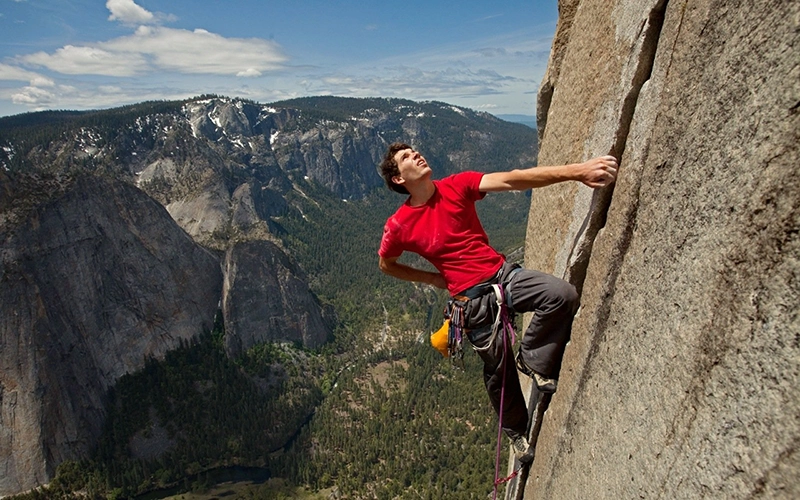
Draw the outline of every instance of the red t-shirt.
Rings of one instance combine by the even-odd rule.
[[[477,172],[462,172],[434,182],[436,189],[434,195],[422,206],[410,206],[408,199],[386,222],[379,252],[380,256],[386,258],[399,257],[404,250],[417,253],[430,262],[443,275],[452,296],[492,277],[504,262],[504,256],[496,251],[489,245],[487,236],[480,222],[474,204],[486,195],[478,190],[483,173]]]

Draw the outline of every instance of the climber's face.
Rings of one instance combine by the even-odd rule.
[[[396,184],[412,184],[430,178],[432,171],[424,157],[418,152],[410,148],[396,152],[394,159],[398,167],[399,174],[392,179]]]

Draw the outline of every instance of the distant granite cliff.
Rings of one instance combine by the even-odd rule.
[[[534,192],[525,264],[566,277],[582,290],[582,303],[566,353],[559,385],[543,421],[532,471],[517,497],[549,498],[800,498],[800,317],[800,112],[800,29],[800,2],[746,2],[730,0],[653,0],[645,1],[563,0],[548,71],[539,91],[540,164],[558,164],[610,153],[621,158],[620,176],[614,188],[596,191],[575,184],[559,185]]]
[[[310,347],[319,347],[327,341],[332,328],[333,311],[324,311],[309,289],[304,273],[275,244],[265,241],[253,241],[235,245],[225,254],[224,267],[225,279],[222,298],[222,307],[226,326],[225,343],[227,352],[236,357],[255,345],[269,341],[287,341]]]
[[[82,178],[69,185],[61,195],[28,213],[24,224],[3,226],[0,236],[0,256],[2,260],[0,300],[0,434],[0,494],[14,493],[47,482],[61,461],[86,456],[95,443],[104,422],[106,390],[121,376],[141,368],[148,357],[157,358],[212,326],[221,290],[222,278],[217,258],[193,242],[157,203],[133,186],[101,178]]]

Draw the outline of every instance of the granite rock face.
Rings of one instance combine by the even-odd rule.
[[[620,176],[614,189],[593,191],[579,185],[560,185],[533,192],[526,265],[565,277],[582,290],[582,303],[565,356],[558,391],[553,397],[539,434],[536,457],[524,488],[524,498],[797,498],[800,494],[800,419],[800,175],[798,171],[800,135],[799,3],[790,2],[582,0],[561,3],[571,14],[561,21],[539,100],[540,164],[560,164],[611,153],[621,158]]]
[[[161,359],[170,350],[212,328],[223,281],[217,257],[193,242],[159,204],[131,185],[88,176],[67,186],[61,195],[29,212],[21,225],[4,224],[0,237],[2,268],[0,292],[0,380],[0,495],[13,494],[48,482],[62,460],[84,458],[96,442],[104,421],[107,389],[121,376],[142,368],[147,358]]]
[[[294,342],[313,349],[324,344],[332,333],[333,319],[332,312],[325,310],[309,288],[304,274],[288,256],[273,243],[265,241],[253,241],[234,245],[227,251],[224,264],[224,282],[222,305],[226,329],[224,344],[229,355],[235,357],[257,344],[268,342]]]

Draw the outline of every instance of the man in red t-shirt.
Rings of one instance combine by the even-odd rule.
[[[384,273],[404,280],[427,283],[447,290],[452,297],[467,298],[463,322],[469,339],[484,362],[484,380],[493,406],[499,414],[505,364],[511,347],[497,341],[491,330],[498,307],[488,284],[501,284],[512,312],[536,312],[522,339],[516,364],[520,371],[531,377],[541,392],[554,392],[565,346],[570,336],[572,321],[580,303],[574,286],[553,276],[506,263],[504,257],[490,246],[475,209],[475,203],[489,192],[532,189],[566,181],[579,181],[592,188],[604,187],[614,182],[617,174],[617,160],[611,156],[602,156],[583,163],[551,167],[539,167],[495,173],[464,172],[436,181],[431,178],[431,168],[420,154],[407,144],[394,142],[388,149],[381,165],[382,174],[390,190],[409,195],[405,202],[386,222],[379,252],[379,266]],[[521,461],[530,461],[534,454],[526,439],[528,415],[516,370],[509,370],[506,376],[503,403],[503,427]],[[404,250],[416,253],[432,263],[437,272],[426,271],[397,262]]]

